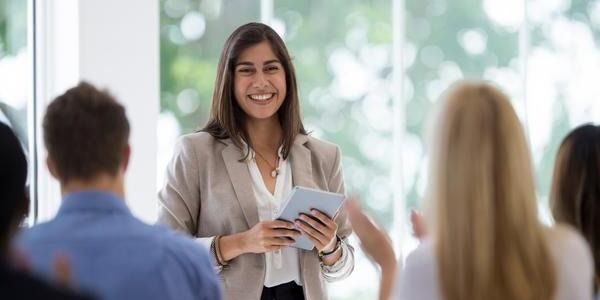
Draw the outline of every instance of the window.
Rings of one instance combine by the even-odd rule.
[[[30,42],[31,33],[30,1],[14,0],[0,1],[0,121],[12,128],[20,141],[27,156],[29,167],[28,177],[29,175],[30,192],[34,192],[34,184],[35,156],[33,151],[35,142],[33,136],[33,65],[32,46]],[[35,197],[32,198],[30,221],[35,214]]]
[[[427,153],[425,134],[429,113],[443,90],[456,80],[466,78],[491,80],[501,86],[511,98],[528,136],[533,154],[540,208],[544,221],[550,222],[547,205],[551,174],[558,145],[568,131],[581,123],[600,119],[600,88],[594,80],[600,78],[598,42],[600,35],[600,1],[446,0],[385,0],[279,1],[161,0],[161,108],[158,182],[160,183],[176,137],[192,131],[206,122],[219,53],[226,37],[238,26],[250,21],[260,21],[270,24],[284,39],[294,59],[299,85],[304,122],[313,135],[341,145],[347,192],[360,195],[364,206],[389,232],[405,256],[417,243],[408,235],[407,210],[418,206],[426,187]],[[348,279],[329,288],[332,299],[374,299],[377,291],[372,279],[379,277],[369,260],[357,248],[357,263],[354,274]]]

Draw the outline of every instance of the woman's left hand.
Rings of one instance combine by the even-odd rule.
[[[338,225],[331,219],[316,209],[311,209],[311,215],[303,214],[300,215],[299,219],[296,219],[295,224],[313,243],[319,252],[329,252],[335,249],[337,241],[337,233]]]

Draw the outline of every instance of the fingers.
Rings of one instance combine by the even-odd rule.
[[[305,233],[308,237],[310,239],[321,248],[321,247],[329,242],[329,240],[324,234],[317,230],[312,226],[307,223],[306,224],[304,220],[297,220],[296,223],[300,230]],[[309,218],[308,219],[312,220],[312,222],[316,223],[318,222],[313,220]]]
[[[287,238],[275,237],[271,237],[273,238],[269,238],[262,240],[262,246],[265,250],[270,251],[274,251],[292,245],[295,241],[291,239]]]
[[[282,220],[274,220],[272,221],[268,221],[264,223],[266,223],[268,227],[273,229],[278,228],[289,229],[294,230],[295,228],[294,224],[290,222]]]
[[[284,237],[288,237],[294,239],[300,235],[301,234],[298,230],[280,229],[274,229],[272,230],[271,231],[271,236],[274,237],[279,237],[283,238]]]
[[[272,246],[280,246],[280,247],[284,246],[288,246],[296,242],[295,241],[295,240],[289,238],[279,237],[275,237],[267,239],[268,244]]]
[[[335,230],[337,230],[337,224],[331,219],[327,216],[321,212],[315,209],[312,209],[311,211],[311,215],[329,228]]]
[[[307,224],[315,230],[322,234],[326,234],[330,232],[331,230],[322,223],[313,218],[308,216],[308,215],[301,214],[298,219]]]
[[[313,243],[318,250],[319,250],[324,248],[326,244],[325,243],[322,239],[319,239],[306,232],[305,233],[306,237]]]

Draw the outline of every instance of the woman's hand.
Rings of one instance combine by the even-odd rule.
[[[391,242],[386,232],[378,227],[376,223],[369,218],[361,209],[357,201],[353,199],[349,199],[346,203],[346,208],[348,212],[348,216],[353,228],[361,243],[362,248],[368,255],[372,257],[377,264],[383,268],[387,266],[395,266],[396,258]]]
[[[337,232],[338,226],[334,221],[316,209],[311,209],[311,215],[301,214],[295,222],[296,226],[311,240],[319,252],[330,252],[334,250],[337,242]]]
[[[296,230],[293,224],[289,222],[280,220],[274,220],[272,221],[262,221],[258,223],[249,230],[244,233],[242,242],[243,252],[246,253],[261,253],[273,251],[289,246],[295,242],[295,238],[299,236],[300,232]]]
[[[361,246],[366,253],[374,259],[381,269],[381,277],[379,297],[380,300],[386,300],[390,298],[397,265],[396,258],[391,242],[385,231],[379,228],[361,209],[357,201],[353,199],[349,199],[345,205],[347,210],[349,219],[356,234],[361,242]]]
[[[294,225],[290,222],[278,220],[264,221],[259,222],[250,229],[244,232],[223,236],[219,240],[220,255],[225,261],[229,261],[245,253],[263,253],[277,250],[295,243],[294,239],[300,235],[299,231],[295,229]]]

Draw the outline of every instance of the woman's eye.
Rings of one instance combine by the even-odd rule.
[[[272,72],[279,70],[279,67],[277,66],[270,66],[265,69],[267,70],[265,71]]]
[[[252,71],[252,69],[246,68],[241,68],[243,69],[238,69],[238,72],[244,74],[251,73]]]

